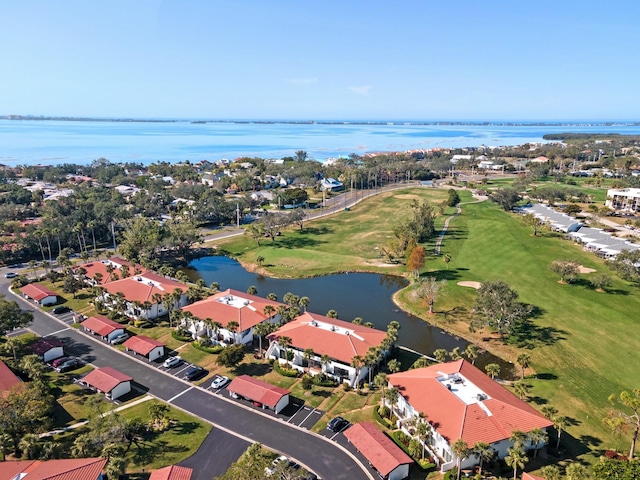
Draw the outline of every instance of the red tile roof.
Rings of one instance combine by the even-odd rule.
[[[115,387],[124,382],[133,380],[131,377],[110,367],[102,367],[94,370],[88,373],[82,380],[89,385],[105,393],[111,392]]]
[[[192,475],[192,469],[187,467],[173,465],[155,471],[151,473],[149,480],[190,480]]]
[[[279,387],[271,385],[247,375],[241,375],[232,380],[227,388],[228,390],[248,399],[259,402],[271,408],[275,408],[280,399],[290,393],[289,391]]]
[[[492,443],[509,438],[514,430],[528,432],[533,429],[550,427],[552,423],[532,407],[520,399],[464,359],[453,362],[443,363],[389,375],[389,383],[400,389],[400,394],[418,411],[424,413],[430,422],[437,426],[437,431],[451,443],[461,438],[470,446],[478,442]],[[439,380],[446,376],[458,374],[488,397],[484,400],[465,402]]]
[[[41,356],[50,350],[57,347],[63,347],[65,343],[55,338],[40,338],[28,346],[30,351],[37,355]]]
[[[136,301],[143,303],[147,301],[153,302],[152,298],[157,293],[161,295],[170,294],[179,288],[184,294],[187,290],[188,286],[182,283],[167,278],[152,272],[148,271],[140,275],[135,275],[122,279],[103,284],[103,286],[109,294],[115,295],[119,292],[123,293],[126,300],[131,302]]]
[[[263,313],[265,307],[269,305],[273,307],[275,316],[275,310],[284,304],[257,296],[231,289],[227,289],[209,297],[182,308],[182,311],[188,311],[199,319],[203,320],[208,318],[221,323],[225,328],[230,321],[237,321],[240,325],[238,331],[244,331],[270,318]],[[240,307],[228,304],[223,300],[231,295],[234,299],[231,303],[240,304]],[[245,306],[244,302],[248,302]]]
[[[345,364],[350,364],[352,358],[357,355],[365,356],[370,347],[379,347],[386,336],[386,332],[364,326],[311,313],[305,312],[292,321],[284,325],[267,337],[271,340],[276,340],[282,336],[290,337],[292,341],[292,346],[300,350],[312,349],[316,355],[327,355],[332,359],[337,360]]]
[[[141,355],[148,355],[153,349],[157,347],[164,346],[162,342],[143,335],[138,335],[129,338],[125,341],[123,345],[127,348]]]
[[[522,476],[522,480],[546,480],[545,478],[540,476],[531,474],[524,472],[523,472]]]
[[[0,361],[0,395],[4,394],[4,392],[8,392],[18,385],[22,385],[21,381],[9,368],[4,362]]]
[[[0,480],[12,480],[17,474],[25,474],[24,480],[97,480],[100,474],[102,473],[107,462],[107,459],[97,458],[88,458],[84,459],[65,459],[42,461],[33,460],[23,461],[10,461],[0,462]]]
[[[136,268],[143,273],[149,271],[141,265],[133,265],[128,261],[120,257],[112,257],[106,260],[89,262],[77,266],[76,268],[84,268],[86,272],[85,276],[92,280],[96,273],[100,273],[102,275],[101,284],[103,284],[115,281],[115,275],[120,279],[122,275],[120,270],[121,266],[125,265],[129,267],[130,276],[134,276]],[[115,268],[111,275],[107,270],[107,264],[112,264]]]
[[[124,326],[104,316],[98,315],[87,318],[81,325],[91,331],[96,333],[101,336],[106,336],[118,329],[125,329]]]
[[[40,285],[36,284],[29,284],[20,288],[20,290],[23,294],[36,301],[40,301],[50,296],[57,297],[57,293],[50,290]]]
[[[367,459],[384,478],[391,473],[394,469],[401,465],[414,463],[412,459],[388,437],[382,432],[371,422],[361,422],[353,425],[344,431],[344,435]]]

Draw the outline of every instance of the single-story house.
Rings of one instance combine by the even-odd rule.
[[[36,284],[29,284],[20,288],[21,292],[25,298],[30,299],[42,306],[57,304],[58,298],[56,293],[40,285]]]
[[[363,365],[358,371],[350,364],[355,356],[365,357],[370,348],[380,348],[386,337],[386,332],[309,312],[305,312],[292,321],[282,326],[267,337],[271,342],[267,352],[267,357],[279,359],[280,363],[290,363],[295,368],[302,371],[306,368],[311,375],[323,373],[338,380],[354,386],[368,377],[369,367]],[[285,348],[277,342],[282,337],[287,337],[291,339],[291,345]],[[306,358],[305,350],[310,349],[314,352],[310,359]],[[322,363],[322,355],[328,355],[330,363]],[[287,352],[293,353],[293,359],[289,362],[287,358]]]
[[[109,398],[114,400],[122,396],[131,391],[131,385],[132,377],[129,376],[110,367],[101,367],[90,372],[82,378],[81,382],[96,390],[105,394]]]
[[[247,344],[252,343],[254,337],[253,328],[258,324],[264,322],[278,323],[280,316],[277,312],[278,308],[286,306],[281,303],[232,289],[228,289],[185,307],[180,311],[192,314],[182,318],[181,323],[190,331],[194,338],[202,336],[209,336],[215,343],[226,344],[238,343]],[[213,331],[213,322],[218,322],[222,327],[217,331]],[[229,326],[230,322],[236,327],[234,332]],[[211,322],[205,320],[210,318]]]
[[[38,355],[44,362],[48,362],[57,358],[64,356],[64,343],[55,338],[40,338],[28,346],[28,349],[34,354]]]
[[[100,336],[103,340],[110,341],[114,338],[125,333],[125,327],[122,325],[102,315],[98,315],[87,318],[81,324],[84,330],[93,334]]]
[[[193,470],[191,468],[180,466],[175,465],[172,465],[162,468],[151,473],[149,480],[190,480],[192,475]]]
[[[72,480],[100,480],[104,479],[103,472],[108,460],[104,458],[75,458],[73,459],[31,460],[17,460],[0,462],[0,480],[14,480],[18,479],[31,480],[57,480],[61,479]]]
[[[443,472],[456,467],[457,459],[450,446],[460,438],[470,447],[480,442],[488,443],[496,453],[497,458],[502,459],[508,454],[507,449],[514,445],[510,438],[514,431],[530,432],[535,429],[547,430],[553,423],[536,410],[467,361],[463,360],[437,364],[388,375],[389,387],[398,388],[399,398],[393,406],[384,400],[398,418],[398,426],[410,436],[415,436],[412,426],[421,413],[431,426],[430,434],[424,445],[431,453]],[[477,456],[471,455],[461,461],[461,469],[471,468],[479,462]],[[528,450],[539,447],[532,442],[527,442],[524,447]]]
[[[354,445],[377,471],[380,477],[385,480],[401,480],[409,476],[409,469],[413,461],[400,447],[380,430],[371,422],[361,422],[353,425],[344,431],[344,435],[350,443]]]
[[[264,408],[268,408],[274,410],[277,414],[289,404],[289,391],[254,378],[247,375],[242,375],[233,379],[227,388],[230,395],[235,398],[242,398],[259,404]]]
[[[164,351],[165,345],[157,340],[143,335],[136,335],[138,336],[133,336],[126,340],[123,344],[127,351],[130,350],[142,356],[146,357],[149,361],[153,361],[163,357],[165,352]]]
[[[344,187],[343,183],[336,179],[332,178],[323,178],[320,183],[320,189],[323,191],[341,191]]]
[[[18,378],[4,362],[0,361],[0,397],[7,395],[11,391],[19,387],[18,386],[23,384],[19,377]]]

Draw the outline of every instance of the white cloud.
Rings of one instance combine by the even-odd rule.
[[[284,80],[288,83],[302,85],[306,85],[310,84],[317,83],[317,79],[313,78],[289,78],[291,79],[286,79]]]
[[[368,95],[373,86],[369,85],[365,85],[363,86],[352,86],[348,87],[350,91],[351,91],[359,95]]]

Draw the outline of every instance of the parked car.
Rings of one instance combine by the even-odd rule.
[[[266,476],[270,476],[277,472],[280,469],[287,466],[291,463],[288,457],[284,456],[280,456],[273,460],[271,466],[265,468],[265,472]]]
[[[5,274],[4,277],[9,279],[10,278],[14,278],[18,276],[18,274],[14,272],[9,272]]]
[[[172,368],[182,363],[183,359],[179,356],[173,356],[166,359],[163,364],[163,367],[168,368]]]
[[[74,370],[80,367],[82,364],[79,359],[75,358],[72,358],[60,364],[55,370],[59,373],[63,373],[69,371]]]
[[[327,424],[327,429],[334,432],[339,432],[346,428],[349,424],[349,422],[343,418],[339,416],[338,416],[334,418]]]
[[[71,308],[70,308],[66,306],[58,306],[60,307],[55,307],[51,312],[56,315],[67,313],[72,311]]]
[[[192,381],[202,377],[206,375],[207,371],[202,367],[198,366],[193,366],[188,369],[185,372],[183,377],[185,380]]]
[[[211,387],[215,388],[216,389],[222,388],[224,386],[229,382],[229,377],[225,376],[216,375],[211,385]]]
[[[54,368],[58,367],[58,366],[67,361],[72,359],[74,357],[64,356],[53,360],[50,365]]]
[[[127,340],[130,336],[128,333],[123,333],[111,339],[110,342],[113,345],[117,345],[122,343]]]

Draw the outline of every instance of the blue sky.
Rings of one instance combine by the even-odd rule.
[[[640,30],[637,26],[640,4],[637,0],[542,0],[538,1],[490,0],[324,0],[320,1],[232,0],[150,1],[0,0],[0,114],[230,119],[360,120],[640,120]]]

